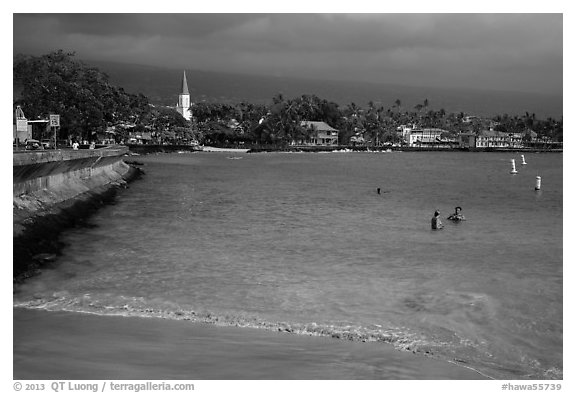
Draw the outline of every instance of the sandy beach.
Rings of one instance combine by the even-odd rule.
[[[398,351],[387,345],[378,345],[266,331],[257,329],[225,327],[162,319],[113,316],[100,316],[88,314],[20,309],[14,308],[14,379],[148,379],[234,380],[403,379],[484,379],[481,375],[471,370],[442,361]]]
[[[202,149],[203,152],[228,152],[245,153],[249,151],[251,149],[231,148],[221,148],[209,146],[203,146]]]

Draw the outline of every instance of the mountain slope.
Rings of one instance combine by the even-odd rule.
[[[344,81],[330,81],[220,73],[195,70],[186,70],[187,78],[192,102],[204,101],[215,102],[233,102],[246,101],[256,103],[270,103],[273,96],[281,92],[287,99],[309,93],[344,106],[352,102],[365,107],[369,101],[387,108],[392,108],[396,99],[402,100],[402,110],[412,110],[414,106],[428,99],[432,110],[443,108],[448,112],[462,112],[483,116],[491,116],[498,114],[522,115],[526,112],[535,113],[540,118],[553,117],[562,118],[562,97],[531,93],[462,89],[446,89],[426,87],[417,87]],[[181,87],[182,70],[139,65],[90,61],[85,61],[108,74],[111,82],[131,93],[141,93],[147,96],[153,104],[176,105]]]

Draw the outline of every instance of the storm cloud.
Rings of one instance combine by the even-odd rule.
[[[14,14],[14,53],[40,55],[58,49],[76,52],[80,59],[113,61],[178,68],[324,79],[338,79],[425,86],[464,87],[562,94],[563,28],[562,14]]]

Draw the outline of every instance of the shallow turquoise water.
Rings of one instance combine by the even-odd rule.
[[[465,364],[495,378],[562,378],[562,154],[525,154],[528,165],[518,167],[518,175],[509,175],[511,157],[520,163],[519,154],[420,152],[416,153],[267,154],[204,153],[140,156],[146,175],[121,194],[115,205],[106,207],[90,220],[93,227],[72,229],[62,238],[68,245],[55,266],[19,288],[13,301],[17,306],[202,320],[223,324],[253,326],[369,341],[385,341],[407,350]],[[439,208],[446,227],[441,231],[430,231],[430,217]],[[468,220],[456,224],[444,219],[459,205]],[[542,176],[542,191],[534,192],[535,176]]]

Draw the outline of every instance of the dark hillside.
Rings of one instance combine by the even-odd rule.
[[[490,91],[459,89],[447,89],[363,83],[344,81],[329,81],[220,73],[195,70],[186,70],[189,87],[192,101],[232,102],[245,101],[256,103],[270,103],[272,97],[279,93],[288,98],[309,94],[313,94],[344,106],[352,102],[364,107],[370,101],[390,109],[398,98],[402,101],[403,110],[413,110],[415,105],[423,102],[427,98],[430,103],[430,108],[436,110],[443,108],[448,112],[462,112],[483,116],[507,113],[511,115],[522,115],[526,112],[535,113],[540,118],[553,117],[562,118],[562,97],[516,92]],[[152,103],[166,105],[175,105],[181,85],[182,70],[129,64],[94,62],[88,62],[108,74],[112,83],[125,88],[129,93],[142,93],[148,97]]]

